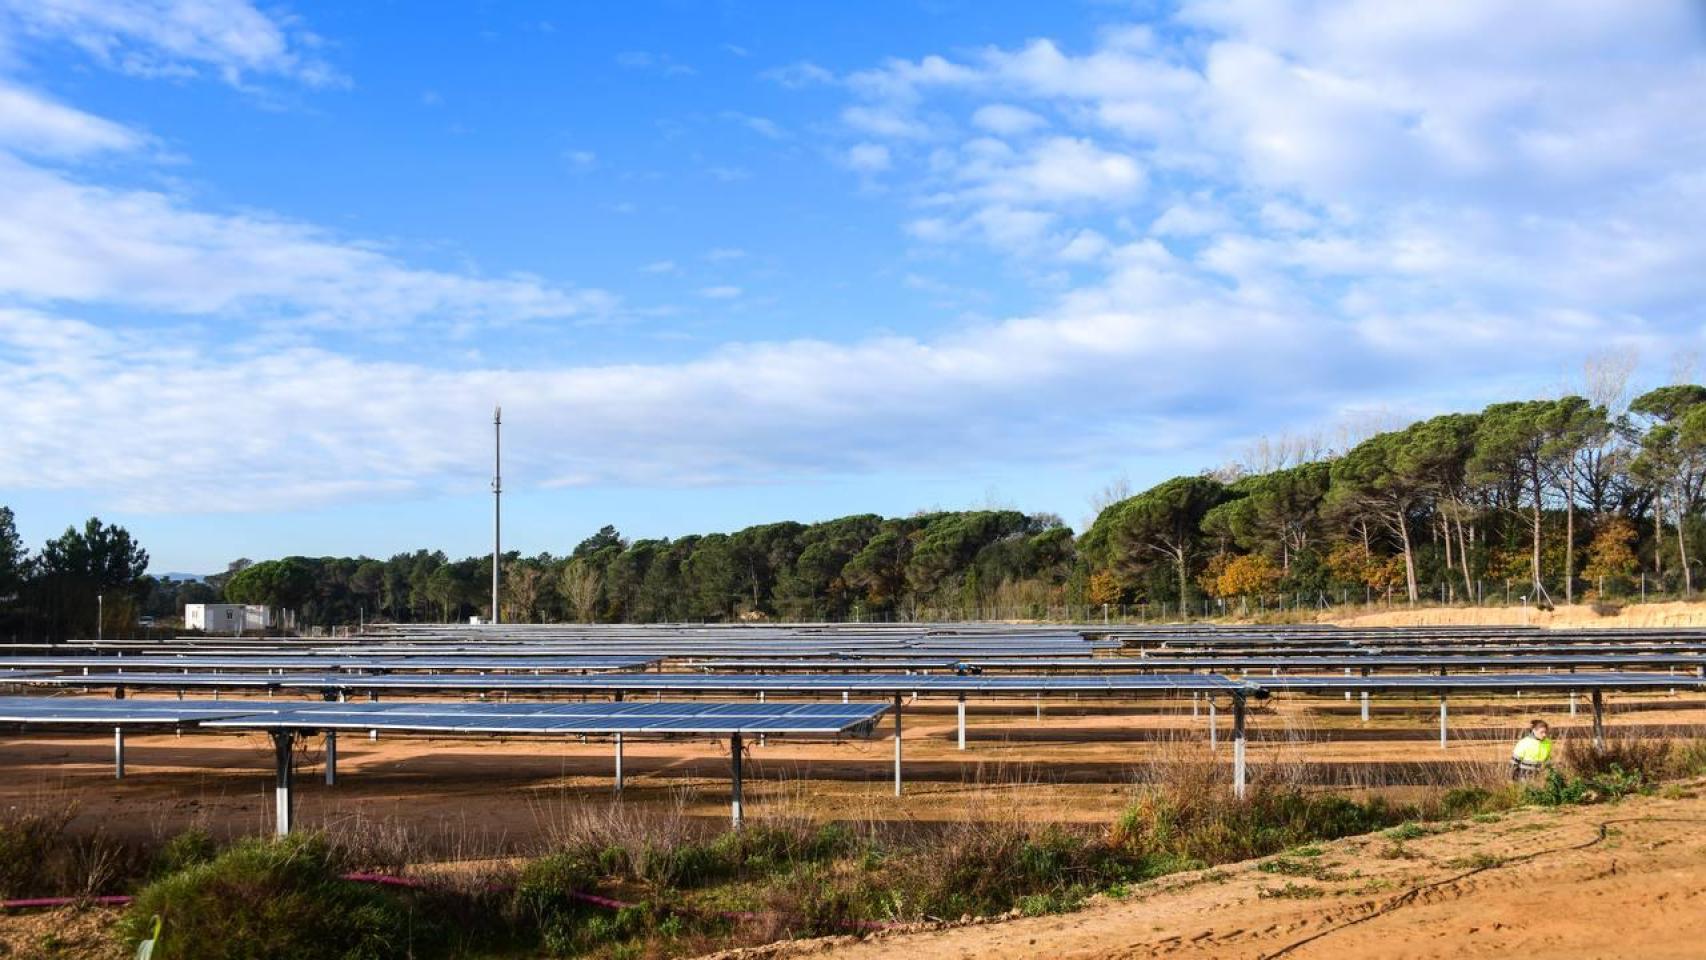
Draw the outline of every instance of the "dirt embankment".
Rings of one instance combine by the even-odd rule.
[[[1407,841],[1383,835],[1346,839],[1283,858],[1283,870],[1263,870],[1259,861],[1168,878],[1135,889],[1124,900],[1102,900],[1078,913],[863,940],[787,944],[761,951],[768,957],[828,956],[842,960],[895,957],[910,960],[992,960],[1040,957],[1103,960],[1118,958],[1411,958],[1596,957],[1697,958],[1706,953],[1706,802],[1699,782],[1668,799],[1641,798],[1610,806],[1526,810]]]
[[[1605,615],[1586,605],[1559,606],[1551,611],[1517,607],[1449,607],[1387,610],[1343,617],[1325,617],[1321,622],[1350,627],[1431,626],[1496,626],[1529,625],[1541,627],[1572,628],[1590,627],[1613,628],[1706,627],[1706,602],[1669,602],[1625,605],[1612,615]]]

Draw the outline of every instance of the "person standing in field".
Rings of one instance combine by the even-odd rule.
[[[1514,780],[1524,780],[1538,776],[1550,763],[1553,745],[1549,733],[1549,726],[1545,720],[1533,719],[1528,731],[1515,745],[1512,755],[1512,774]]]

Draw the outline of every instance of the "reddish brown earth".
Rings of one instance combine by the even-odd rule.
[[[1635,815],[1706,821],[1700,801],[1652,799],[1615,807],[1515,814],[1500,822],[1407,844],[1421,859],[1383,860],[1381,839],[1331,844],[1329,858],[1342,882],[1294,881],[1325,891],[1318,900],[1262,897],[1286,879],[1230,867],[1223,882],[1171,878],[1131,899],[1064,916],[871,941],[846,948],[856,955],[968,956],[1264,956],[1311,934],[1333,931],[1291,956],[1488,956],[1516,951],[1527,956],[1706,956],[1706,912],[1697,898],[1706,867],[1706,822],[1617,824],[1610,840],[1589,844],[1603,820]],[[1230,757],[1225,741],[1213,755],[1204,739],[1206,715],[1192,719],[1189,699],[1169,702],[1047,701],[1040,721],[1033,700],[972,702],[970,751],[955,750],[952,701],[922,701],[905,712],[906,796],[892,797],[892,743],[886,735],[834,744],[773,740],[749,752],[748,815],[934,822],[986,817],[1107,824],[1117,815],[1148,763],[1181,755]],[[425,858],[458,859],[537,850],[564,818],[611,803],[611,745],[604,743],[389,738],[376,742],[346,734],[341,740],[339,785],[322,784],[316,743],[300,754],[298,812],[303,826],[405,833]],[[73,830],[149,839],[198,825],[224,835],[269,832],[273,789],[269,746],[261,736],[200,733],[130,737],[128,778],[112,779],[110,735],[0,734],[0,808],[73,805]],[[1438,749],[1434,701],[1381,699],[1370,724],[1361,724],[1354,704],[1332,699],[1288,700],[1251,716],[1251,763],[1400,795],[1428,784],[1482,781],[1497,774],[1519,729],[1529,715],[1549,716],[1565,737],[1585,735],[1586,715],[1571,719],[1561,697],[1499,701],[1453,700],[1450,748]],[[726,743],[683,741],[628,743],[626,807],[662,810],[676,806],[713,824],[728,816]],[[0,956],[102,956],[96,919],[45,920],[0,916]],[[1656,695],[1610,697],[1612,733],[1697,736],[1706,730],[1706,697]],[[1480,852],[1500,859],[1555,848],[1546,855],[1469,875],[1450,864]],[[36,950],[31,939],[63,932],[81,946]],[[1391,902],[1400,906],[1364,923],[1338,928]],[[1414,885],[1437,882],[1414,896],[1396,901]]]
[[[955,749],[953,703],[927,700],[908,706],[905,716],[905,797],[892,797],[892,742],[886,720],[877,737],[825,743],[773,739],[748,753],[748,815],[782,812],[825,819],[956,820],[991,809],[1033,820],[1107,822],[1117,815],[1147,764],[1164,757],[1217,756],[1229,763],[1229,716],[1220,711],[1220,750],[1208,752],[1205,711],[1194,720],[1185,701],[1045,701],[1042,720],[1033,701],[971,702],[968,751]],[[502,842],[527,845],[569,808],[611,802],[612,747],[604,742],[468,739],[382,739],[346,734],[340,739],[339,784],[323,785],[318,741],[298,753],[298,817],[308,827],[364,820],[450,838],[460,845]],[[111,735],[0,734],[0,806],[75,804],[78,828],[136,836],[163,836],[196,824],[221,833],[260,833],[270,829],[273,778],[270,746],[261,735],[197,733],[129,736],[126,780],[113,780]],[[1251,764],[1283,764],[1296,774],[1345,787],[1397,790],[1495,777],[1527,717],[1547,715],[1564,738],[1585,735],[1586,713],[1571,719],[1561,697],[1452,702],[1451,743],[1439,750],[1433,700],[1376,700],[1374,718],[1362,725],[1355,704],[1335,699],[1290,700],[1252,713]],[[673,807],[713,822],[728,815],[727,742],[677,740],[627,743],[625,805]],[[1706,735],[1706,696],[1659,694],[1609,698],[1613,734]]]
[[[1072,914],[875,938],[860,942],[830,941],[788,945],[764,952],[773,957],[822,956],[848,960],[896,956],[914,960],[991,960],[1038,957],[1107,960],[1118,958],[1407,958],[1696,958],[1706,955],[1706,805],[1696,783],[1682,796],[1636,799],[1608,806],[1518,810],[1499,819],[1397,844],[1379,835],[1320,845],[1319,863],[1327,879],[1289,878],[1258,870],[1260,861],[1166,879],[1135,889],[1124,900],[1103,900]]]

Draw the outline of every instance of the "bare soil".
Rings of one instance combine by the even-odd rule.
[[[1678,602],[1615,605],[1616,613],[1604,614],[1587,604],[1561,605],[1550,611],[1520,607],[1448,607],[1409,609],[1400,608],[1325,619],[1321,621],[1355,627],[1407,626],[1436,626],[1529,625],[1540,627],[1578,628],[1693,627],[1706,626],[1706,603]]]
[[[1070,915],[861,942],[786,945],[783,950],[848,950],[852,956],[969,957],[1268,957],[1294,941],[1326,933],[1285,956],[1448,957],[1524,953],[1529,956],[1706,956],[1706,806],[1690,797],[1557,812],[1530,811],[1402,845],[1413,858],[1387,857],[1391,843],[1378,836],[1326,845],[1327,881],[1262,873],[1247,865],[1160,881],[1128,899]],[[1185,755],[1229,758],[1230,716],[1220,711],[1218,752],[1207,744],[1207,708],[1184,699],[1168,701],[1044,700],[994,700],[970,702],[968,751],[956,749],[954,703],[923,699],[904,711],[905,796],[892,796],[893,746],[887,722],[874,738],[831,743],[771,739],[748,753],[747,815],[936,824],[985,816],[1044,822],[1110,823],[1152,764]],[[454,861],[539,852],[567,816],[612,803],[661,811],[678,807],[711,826],[727,822],[728,745],[706,740],[630,742],[626,749],[627,790],[612,797],[612,747],[608,742],[381,738],[345,734],[340,738],[339,783],[325,786],[317,742],[298,754],[298,815],[303,826],[403,836],[422,859]],[[0,733],[0,807],[73,806],[73,830],[149,841],[195,825],[225,836],[270,832],[274,783],[269,746],[261,736],[202,733],[129,737],[127,778],[113,779],[111,735]],[[1251,716],[1250,762],[1339,789],[1395,794],[1496,780],[1527,717],[1547,716],[1562,737],[1586,736],[1587,712],[1571,718],[1565,696],[1452,700],[1449,747],[1438,747],[1435,700],[1378,697],[1365,725],[1354,702],[1325,698],[1284,700]],[[103,933],[107,910],[0,916],[0,956],[114,957]],[[1706,697],[1684,692],[1609,696],[1611,733],[1629,736],[1706,736]],[[1478,856],[1499,862],[1493,869],[1473,870]],[[1597,841],[1597,826],[1611,820],[1613,833]]]
[[[1048,957],[1099,960],[1119,958],[1366,958],[1587,957],[1696,958],[1706,955],[1706,802],[1697,783],[1669,798],[1640,798],[1609,806],[1519,810],[1488,823],[1470,822],[1443,833],[1399,843],[1378,834],[1319,845],[1320,856],[1284,858],[1293,864],[1306,863],[1315,876],[1291,877],[1258,869],[1261,861],[1168,878],[1135,889],[1122,900],[1101,899],[1079,913],[915,933],[781,945],[746,955],[947,960]]]
[[[1229,758],[1230,716],[1218,711],[1218,750],[1208,746],[1208,710],[1185,699],[1169,701],[1044,701],[1040,720],[1034,700],[970,702],[967,751],[956,749],[953,702],[924,700],[906,707],[904,723],[904,797],[893,797],[893,744],[887,723],[874,738],[821,743],[772,738],[748,751],[746,804],[749,817],[777,813],[821,819],[876,819],[928,823],[960,820],[990,810],[1041,822],[1110,822],[1152,763],[1187,755]],[[298,755],[297,815],[302,826],[383,825],[435,841],[422,851],[445,857],[531,849],[548,836],[559,818],[579,805],[614,803],[612,744],[596,741],[381,738],[345,734],[340,737],[338,784],[324,785],[319,742],[306,743]],[[126,777],[113,778],[111,735],[27,732],[0,735],[0,807],[71,804],[79,812],[72,828],[137,839],[161,838],[195,825],[222,836],[270,831],[274,777],[269,746],[260,735],[197,733],[128,736]],[[1564,696],[1486,700],[1453,699],[1448,749],[1437,743],[1437,704],[1431,699],[1376,698],[1370,722],[1360,722],[1357,703],[1328,698],[1286,700],[1251,712],[1249,760],[1328,787],[1395,791],[1483,782],[1498,774],[1529,716],[1547,716],[1562,738],[1587,735],[1587,709],[1571,718]],[[684,809],[687,815],[718,823],[728,816],[729,762],[724,740],[629,741],[622,804]],[[1706,696],[1681,693],[1609,696],[1609,729],[1614,736],[1706,736]]]

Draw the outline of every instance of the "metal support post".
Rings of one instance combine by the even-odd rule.
[[[624,734],[617,731],[614,735],[614,791],[618,794],[622,793],[625,785],[624,776]]]
[[[1236,798],[1242,800],[1246,790],[1246,701],[1244,693],[1234,693],[1233,698],[1234,715],[1233,732],[1233,764],[1234,794]]]
[[[286,836],[291,832],[293,817],[293,759],[295,735],[293,731],[280,730],[272,732],[276,767],[275,808],[275,833],[279,836]]]
[[[902,696],[897,693],[894,697],[894,793],[896,797],[902,796],[902,760],[903,756],[902,737]]]
[[[743,749],[742,736],[739,732],[731,734],[732,808],[732,821],[735,828],[740,828],[743,823],[743,788],[742,777]]]

